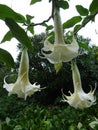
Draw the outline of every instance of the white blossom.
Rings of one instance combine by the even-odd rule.
[[[78,51],[79,47],[77,42],[75,38],[74,39],[74,35],[72,41],[70,44],[66,44],[64,40],[63,31],[61,21],[59,10],[56,8],[55,7],[54,16],[54,27],[55,39],[54,44],[50,43],[49,40],[50,37],[47,38],[44,43],[44,47],[41,50],[43,57],[44,58],[46,58],[50,63],[55,64],[63,62],[67,62],[72,60],[74,58],[78,56]]]
[[[92,90],[88,93],[85,93],[83,89],[82,90],[82,86],[80,74],[77,66],[75,62],[72,62],[72,73],[74,88],[74,93],[69,92],[70,94],[70,96],[65,95],[62,90],[63,100],[65,102],[66,102],[71,106],[75,108],[79,108],[81,109],[89,107],[95,104],[96,99],[94,95],[94,93],[96,88],[96,86],[94,90],[90,89]]]
[[[19,70],[18,77],[15,83],[12,83],[8,84],[5,79],[6,79],[7,75],[4,79],[4,83],[3,88],[4,88],[10,93],[7,95],[16,94],[18,95],[18,97],[23,98],[26,100],[27,96],[31,96],[33,94],[37,91],[40,91],[41,90],[40,85],[38,85],[35,83],[32,85],[29,80],[28,74],[29,70],[29,59],[27,51],[27,49],[23,49],[21,57],[20,65]]]

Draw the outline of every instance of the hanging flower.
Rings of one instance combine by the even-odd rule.
[[[47,38],[44,43],[44,47],[41,50],[42,53],[45,59],[46,58],[50,63],[55,64],[57,64],[58,63],[71,61],[72,59],[78,56],[78,51],[79,47],[77,42],[73,36],[73,38],[71,44],[66,44],[64,40],[63,31],[62,27],[61,20],[59,12],[59,9],[55,8],[54,11],[54,26],[55,40],[54,44],[50,43],[49,40],[50,37]],[[49,52],[51,53],[48,53]]]
[[[40,85],[36,85],[36,83],[35,83],[32,85],[29,81],[28,73],[29,69],[29,60],[28,56],[27,49],[23,49],[21,58],[19,71],[18,76],[18,77],[15,83],[8,84],[5,79],[7,76],[4,78],[4,83],[3,88],[4,88],[10,93],[7,95],[16,94],[19,96],[17,97],[24,98],[26,101],[27,96],[31,96],[33,94],[37,91],[40,91],[41,90]]]
[[[68,103],[70,105],[75,108],[80,108],[81,109],[85,108],[90,107],[90,106],[95,104],[96,98],[95,99],[94,94],[96,87],[95,88],[92,92],[92,88],[91,91],[89,93],[85,93],[82,88],[81,79],[79,71],[77,66],[75,62],[72,61],[72,74],[74,87],[74,91],[73,95],[70,91],[69,94],[70,92],[70,96],[65,95],[62,90],[63,97],[63,101]]]

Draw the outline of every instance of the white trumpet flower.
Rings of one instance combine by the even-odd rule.
[[[42,53],[44,57],[42,58],[46,58],[50,63],[54,64],[58,64],[58,63],[71,61],[72,59],[78,56],[78,51],[79,47],[77,42],[73,36],[73,38],[71,44],[66,44],[64,40],[63,31],[61,21],[59,10],[56,8],[55,7],[54,16],[54,27],[55,39],[54,44],[50,43],[49,41],[49,37],[45,40],[44,45],[44,46],[41,50]],[[49,52],[51,53],[48,53]]]
[[[96,89],[96,86],[95,88],[92,92],[92,88],[91,91],[89,93],[85,93],[82,88],[82,86],[80,74],[77,66],[75,62],[72,62],[72,74],[74,87],[74,91],[73,95],[70,91],[69,94],[70,92],[70,96],[65,95],[62,91],[63,101],[66,102],[71,106],[75,108],[80,108],[81,109],[89,107],[95,104],[96,99],[94,95],[94,93]]]
[[[27,51],[27,49],[23,49],[21,58],[19,70],[18,77],[15,83],[12,83],[8,84],[5,79],[4,77],[4,83],[3,88],[4,88],[10,93],[7,95],[16,94],[19,96],[17,97],[24,98],[26,101],[27,96],[31,96],[33,94],[37,91],[40,91],[41,90],[40,85],[36,85],[36,83],[35,83],[32,85],[29,80],[28,74],[29,68],[29,59]]]

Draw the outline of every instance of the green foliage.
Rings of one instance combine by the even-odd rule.
[[[0,48],[0,61],[6,63],[6,66],[14,68],[15,66],[13,58],[9,52],[5,50]]]
[[[79,46],[84,49],[88,51],[92,50],[91,49],[88,45],[81,42],[78,42]]]
[[[29,24],[31,23],[31,21],[34,17],[35,16],[27,15],[26,16],[26,23]]]
[[[32,26],[28,26],[27,29],[33,36],[34,34],[34,28]]]
[[[31,0],[31,1],[30,5],[34,4],[43,0]]]
[[[77,24],[74,28],[74,33],[78,31],[78,30],[81,26],[81,24]]]
[[[1,42],[2,43],[8,41],[10,41],[12,38],[13,37],[11,31],[8,31],[3,38]]]
[[[43,23],[42,26],[46,27],[46,32],[48,32],[48,31],[53,29],[53,25],[49,25],[45,23]]]
[[[25,20],[24,16],[20,15],[22,14],[17,13],[7,6],[2,4],[0,4],[0,19],[5,20],[5,18],[11,18],[15,20],[17,22],[21,23],[25,22]]]
[[[68,9],[69,7],[69,5],[67,1],[57,1],[56,4],[57,7],[64,9]]]
[[[74,26],[76,24],[82,20],[81,16],[75,16],[65,22],[63,25],[63,29],[69,28]]]
[[[90,16],[88,16],[84,18],[82,22],[82,24],[85,24],[90,18]]]
[[[91,14],[93,14],[97,12],[98,12],[98,1],[96,0],[92,0],[92,3],[90,5],[89,10]]]
[[[76,5],[76,8],[78,12],[81,16],[87,16],[89,13],[88,9],[87,9],[80,5]]]
[[[30,50],[34,49],[32,47],[32,46],[31,42],[25,31],[12,19],[8,18],[7,19],[6,17],[5,22],[10,29],[12,33],[12,34],[16,39]]]
[[[77,127],[79,122],[81,122],[82,126],[80,130],[84,130],[91,129],[89,125],[89,123],[93,121],[96,114],[96,118],[98,118],[98,114],[97,112],[98,106],[96,105],[93,106],[88,109],[81,110],[75,109],[71,107],[66,105],[67,104],[63,104],[60,106],[47,106],[37,105],[33,103],[29,100],[26,102],[14,98],[14,100],[13,101],[11,97],[7,100],[7,98],[2,99],[2,102],[0,99],[0,103],[4,102],[3,105],[5,106],[4,108],[1,104],[0,109],[0,115],[1,113],[0,120],[1,120],[0,124],[2,129],[0,130],[9,130],[7,129],[14,130],[36,130],[34,129],[41,130],[55,130],[53,129],[61,130],[65,130],[65,128],[68,130],[78,130],[78,128]],[[1,119],[3,114],[5,118]]]

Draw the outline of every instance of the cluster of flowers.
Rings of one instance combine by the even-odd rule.
[[[55,65],[63,62],[67,62],[71,61],[72,71],[72,75],[74,87],[74,93],[69,92],[70,94],[70,96],[65,95],[62,90],[63,101],[68,103],[70,105],[75,108],[85,108],[89,107],[94,104],[95,104],[96,100],[94,94],[96,87],[92,92],[92,88],[91,91],[89,93],[85,93],[82,88],[81,79],[79,71],[77,66],[75,60],[72,60],[78,56],[78,52],[79,48],[78,44],[74,36],[73,36],[71,44],[66,44],[64,40],[63,32],[60,15],[59,9],[55,8],[54,11],[54,27],[55,39],[54,44],[50,43],[49,40],[49,36],[46,40],[45,39],[44,46],[41,50],[43,57],[44,58],[45,58],[51,63]],[[39,91],[45,88],[40,88],[40,85],[36,85],[36,83],[35,83],[32,85],[29,81],[28,75],[29,67],[29,60],[28,56],[27,49],[23,49],[21,57],[21,59],[18,76],[17,81],[13,84],[7,84],[6,80],[4,78],[4,83],[3,87],[9,92],[9,95],[13,94],[17,94],[18,96],[18,97],[26,99],[28,97],[26,96],[30,96],[33,94],[37,91]],[[49,53],[47,55],[47,52],[51,52]]]

